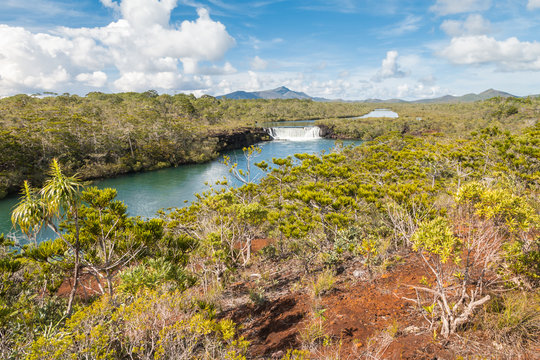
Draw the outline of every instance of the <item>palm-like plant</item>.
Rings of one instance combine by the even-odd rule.
[[[55,232],[56,235],[66,243],[73,253],[74,257],[74,262],[73,277],[74,283],[69,298],[68,303],[67,314],[71,313],[75,294],[77,290],[79,282],[80,255],[81,245],[79,239],[79,226],[78,211],[81,204],[81,191],[84,185],[77,176],[70,177],[63,174],[59,165],[55,158],[50,165],[50,179],[46,181],[44,187],[38,192],[31,188],[27,182],[25,182],[23,192],[23,197],[14,210],[12,214],[12,223],[19,226],[24,233],[35,241],[36,234],[45,225]],[[65,218],[67,216],[71,217],[75,223],[75,235],[73,241],[67,240],[57,226],[56,222]]]
[[[79,283],[80,254],[81,246],[79,239],[79,221],[78,212],[81,202],[81,191],[83,184],[77,176],[68,177],[63,174],[56,159],[53,159],[50,169],[50,179],[46,181],[40,193],[45,203],[45,219],[49,227],[62,239],[69,245],[74,254],[74,266],[73,279],[74,283],[69,296],[68,303],[67,314],[71,313],[73,302]],[[55,224],[54,219],[61,219],[65,216],[72,216],[75,223],[75,235],[73,244],[66,240]]]
[[[83,184],[80,179],[76,176],[69,177],[63,174],[56,159],[53,159],[50,168],[49,174],[51,177],[46,181],[44,187],[39,191],[46,204],[45,218],[52,219],[56,217],[61,218],[65,215],[71,213],[76,212],[80,204],[81,198],[81,191]]]

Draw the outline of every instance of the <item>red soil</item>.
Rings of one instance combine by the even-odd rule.
[[[408,285],[417,285],[425,272],[419,258],[412,256],[403,263],[397,265],[386,274],[371,281],[360,281],[352,276],[353,269],[342,274],[332,292],[321,297],[319,308],[324,308],[324,329],[336,345],[327,351],[340,352],[342,359],[356,359],[370,347],[377,347],[377,336],[393,326],[397,331],[392,338],[392,342],[384,350],[382,359],[434,359],[434,353],[438,356],[451,354],[440,345],[434,345],[431,332],[419,330],[426,324],[411,302],[405,301],[403,297],[414,297],[414,291]],[[242,326],[240,332],[250,343],[250,357],[257,359],[280,359],[289,348],[297,349],[301,347],[300,333],[313,317],[313,300],[310,295],[299,292],[280,295],[258,306],[251,303],[244,303],[226,310],[224,315]],[[230,296],[239,296],[247,291],[245,284],[237,283]],[[286,280],[292,273],[276,278],[278,283]],[[417,325],[404,332],[410,325]],[[453,356],[443,356],[443,358],[453,358]],[[268,295],[272,297],[270,289]]]
[[[84,301],[91,299],[92,297],[101,295],[97,279],[93,275],[88,273],[85,273],[80,276],[79,285],[76,293],[76,297]],[[61,285],[57,291],[57,296],[67,298],[72,290],[73,284],[73,278],[71,277],[69,278],[65,278]],[[106,282],[103,278],[101,281],[101,285],[106,292]]]

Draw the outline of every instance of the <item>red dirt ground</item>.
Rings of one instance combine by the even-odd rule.
[[[79,286],[76,293],[76,297],[84,301],[87,301],[93,297],[101,294],[96,278],[92,274],[86,273],[81,275],[80,279]],[[72,287],[72,278],[67,278],[66,277],[57,291],[57,296],[62,297],[69,297]],[[106,281],[101,279],[101,285],[106,292]]]
[[[467,343],[462,339],[454,342],[434,340],[432,331],[427,329],[427,324],[413,303],[402,298],[415,298],[415,292],[409,285],[418,285],[420,280],[427,272],[420,258],[415,254],[410,254],[383,274],[374,276],[372,280],[360,279],[352,275],[354,271],[362,268],[361,264],[348,263],[344,265],[344,271],[339,275],[333,289],[317,299],[303,290],[293,290],[309,288],[305,285],[296,286],[305,274],[290,263],[273,263],[262,261],[245,272],[243,280],[228,286],[224,293],[223,309],[220,317],[231,319],[240,325],[240,334],[250,342],[248,359],[281,359],[289,349],[300,349],[303,345],[300,334],[314,318],[314,307],[324,310],[324,331],[332,339],[333,346],[315,348],[313,359],[454,359],[461,354],[470,354],[475,358],[484,358],[473,351],[467,351]],[[81,279],[82,285],[76,295],[84,301],[100,293],[95,279],[87,273]],[[248,299],[250,290],[263,286],[266,301],[257,305]],[[477,343],[482,351],[487,350],[490,359],[509,359],[513,357],[493,355],[490,343]],[[253,240],[253,252],[257,251],[268,245],[271,241],[264,239]],[[68,296],[71,286],[67,278],[58,291],[58,296]],[[456,343],[461,342],[461,348],[456,354]],[[540,359],[540,357],[525,357],[520,359]],[[265,274],[265,280],[260,282],[261,274]]]
[[[401,297],[414,297],[414,291],[408,285],[417,284],[425,272],[419,258],[412,256],[384,275],[371,281],[360,281],[352,276],[353,268],[341,275],[333,290],[321,297],[319,308],[324,308],[325,330],[336,345],[327,351],[340,352],[342,359],[359,359],[364,352],[379,345],[378,335],[393,325],[397,330],[390,344],[382,350],[384,359],[419,359],[454,358],[453,354],[431,340],[432,336],[431,332],[419,330],[426,324],[412,304]],[[313,316],[313,300],[310,295],[299,292],[281,294],[258,306],[247,301],[225,310],[223,315],[242,325],[241,333],[250,343],[250,358],[259,359],[280,359],[289,348],[297,349],[301,348],[300,333]],[[238,283],[228,295],[233,296],[245,295],[250,284]],[[279,283],[285,281],[292,273],[281,274],[274,280]],[[402,331],[412,325],[417,325],[405,332]],[[271,288],[267,296],[272,297]]]

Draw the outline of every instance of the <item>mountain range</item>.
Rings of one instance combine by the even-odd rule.
[[[473,102],[483,100],[498,96],[506,98],[515,96],[506,92],[493,89],[489,89],[478,94],[471,93],[461,96],[448,95],[436,98],[409,101],[398,99],[389,99],[385,100],[377,99],[370,99],[354,101],[347,101],[350,102],[378,103],[450,103]],[[219,98],[234,99],[307,99],[315,101],[343,101],[339,99],[334,100],[316,97],[312,97],[303,92],[297,92],[289,89],[286,87],[282,86],[277,88],[269,90],[252,92],[238,91],[223,95],[217,97]]]

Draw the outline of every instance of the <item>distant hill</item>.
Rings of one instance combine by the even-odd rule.
[[[420,100],[412,101],[412,103],[449,103],[472,102],[486,100],[495,97],[501,97],[505,98],[512,97],[517,97],[513,95],[502,91],[493,89],[489,89],[481,93],[477,94],[472,93],[461,96],[457,96],[447,95],[442,97],[430,99],[424,99]]]
[[[385,100],[379,99],[370,99],[354,101],[346,101],[349,102],[376,103],[455,103],[472,102],[484,100],[495,97],[501,97],[506,98],[515,96],[505,92],[493,89],[489,89],[481,93],[477,94],[472,93],[461,96],[446,95],[438,98],[425,99],[410,101],[399,99],[389,99]],[[316,97],[312,97],[303,92],[297,92],[289,89],[286,87],[283,86],[270,90],[251,92],[241,91],[237,91],[227,94],[219,96],[216,98],[237,99],[309,99],[315,101],[344,101],[339,99],[333,100]]]
[[[282,86],[274,89],[262,91],[252,92],[238,91],[220,96],[217,98],[238,99],[312,99],[316,100],[308,95],[302,92],[292,91],[286,87]]]
[[[385,100],[377,99],[366,99],[358,102],[367,103],[406,103],[407,101],[399,99],[389,99]]]

